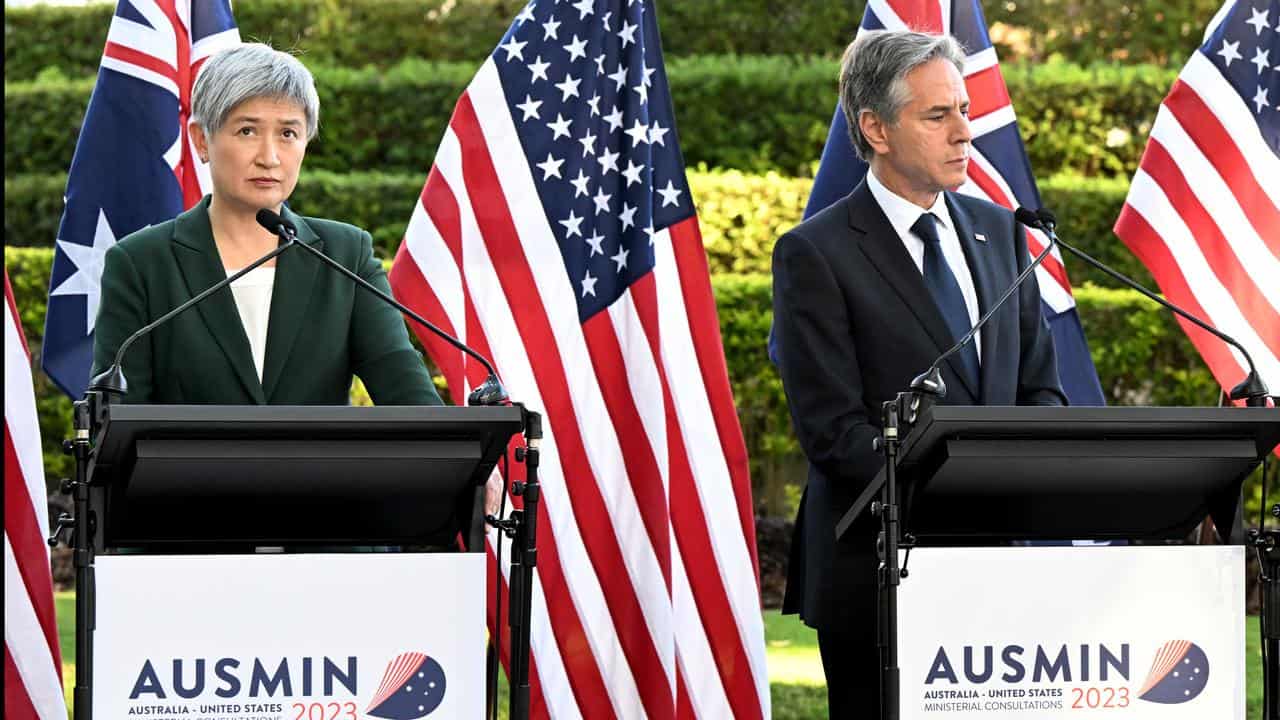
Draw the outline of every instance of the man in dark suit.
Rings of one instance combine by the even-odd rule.
[[[879,528],[874,518],[862,517],[844,542],[836,543],[834,526],[883,464],[872,442],[880,433],[880,409],[967,331],[1029,263],[1024,233],[1010,212],[995,205],[951,192],[965,182],[970,138],[962,49],[950,37],[883,31],[862,33],[845,53],[840,75],[841,104],[856,151],[871,166],[865,180],[848,196],[781,237],[773,253],[774,319],[779,367],[798,439],[811,464],[795,527],[784,608],[818,630],[832,718],[878,718],[879,690],[875,538]],[[942,366],[948,404],[1064,404],[1051,337],[1041,314],[1038,288],[1033,275],[981,330],[973,343]]]

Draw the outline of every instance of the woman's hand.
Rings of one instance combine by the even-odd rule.
[[[490,475],[486,484],[485,503],[485,516],[492,515],[496,516],[499,512],[501,500],[504,490],[502,478],[499,473],[495,472]]]

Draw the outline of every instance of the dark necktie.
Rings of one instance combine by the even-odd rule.
[[[954,340],[957,340],[972,328],[961,289],[943,254],[933,214],[926,211],[910,229],[924,241],[923,277],[925,284],[939,309]],[[966,376],[965,380],[976,392],[980,392],[980,379],[978,358],[974,343],[970,342],[954,355]]]

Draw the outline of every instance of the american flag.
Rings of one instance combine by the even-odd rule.
[[[1042,204],[1017,125],[1016,118],[978,0],[868,0],[860,29],[912,30],[951,35],[966,49],[964,77],[969,98],[972,139],[967,181],[958,191],[1012,209],[1020,205],[1034,209]],[[1036,270],[1045,315],[1053,335],[1062,385],[1072,405],[1104,405],[1105,401],[1076,310],[1072,289],[1057,248]],[[846,196],[864,177],[868,166],[855,157],[843,113],[837,108],[805,213],[806,218]],[[1028,231],[1029,254],[1037,256],[1048,245],[1048,238],[1036,229]]]
[[[538,0],[525,7],[459,99],[390,274],[399,299],[493,358],[513,397],[542,412],[548,424],[540,475],[545,501],[539,506],[539,556],[534,590],[532,706],[540,718],[760,718],[770,714],[747,457],[730,390],[706,261],[680,152],[653,4],[644,0]],[[482,368],[432,337],[420,335],[457,399],[485,378]]]
[[[1280,391],[1280,0],[1226,3],[1209,25],[1203,44],[1193,53],[1159,109],[1146,148],[1114,231],[1144,263],[1167,298],[1242,342],[1257,365],[1258,373],[1273,394]],[[1179,321],[1223,388],[1228,390],[1244,378],[1249,368],[1241,353],[1190,323]]]
[[[198,160],[187,133],[191,90],[197,71],[207,57],[240,41],[228,0],[120,0],[111,21],[97,79],[72,158],[52,269],[42,356],[43,369],[64,392],[76,398],[84,394],[92,361],[93,331],[98,309],[103,256],[116,240],[144,227],[169,220],[196,203],[210,186],[207,166]]]
[[[61,679],[62,669],[52,590],[49,549],[45,542],[49,529],[44,474],[31,364],[6,268],[4,273],[5,311],[4,516],[4,717],[14,720],[66,720],[67,714]]]

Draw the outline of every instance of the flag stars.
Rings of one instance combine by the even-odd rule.
[[[588,269],[582,282],[582,297],[584,298],[588,295],[595,296],[595,285],[598,279],[592,276]]]
[[[609,171],[618,171],[617,161],[620,153],[610,151],[606,146],[604,153],[596,159],[601,166],[601,170],[602,174],[608,174]]]
[[[1269,67],[1269,51],[1260,47],[1255,49],[1255,56],[1251,62],[1256,65],[1259,75]]]
[[[531,84],[535,83],[539,79],[548,80],[546,72],[551,64],[543,61],[539,54],[533,63],[526,64],[531,73]]]
[[[644,168],[643,164],[638,166],[630,159],[628,159],[628,167],[622,171],[622,175],[626,178],[626,186],[629,188],[632,184],[641,182],[640,175]]]
[[[1243,56],[1239,54],[1238,49],[1241,41],[1232,42],[1227,42],[1224,36],[1223,46],[1216,54],[1224,58],[1225,64],[1228,68],[1234,60],[1242,59]]]
[[[602,243],[605,238],[596,230],[593,230],[592,236],[585,238],[585,242],[591,247],[588,258],[598,254],[603,255]]]
[[[528,43],[524,41],[517,41],[514,35],[507,42],[498,47],[507,53],[507,61],[509,62],[514,59],[523,60],[523,49]]]
[[[615,106],[610,114],[604,117],[605,121],[609,123],[610,128],[610,132],[615,131],[622,127],[623,123],[622,121],[623,115],[620,109]]]
[[[592,199],[595,205],[595,215],[597,216],[602,212],[609,212],[609,201],[612,195],[603,193],[603,188],[599,188],[596,194]]]
[[[584,195],[590,195],[589,190],[587,186],[591,177],[585,175],[585,173],[580,167],[578,176],[569,183],[574,186],[575,190],[574,198]]]
[[[626,82],[627,68],[623,65],[620,62],[616,71],[609,74],[608,77],[615,82],[615,90],[620,91]]]
[[[1256,109],[1256,113],[1260,114],[1263,108],[1268,105],[1269,101],[1268,96],[1268,89],[1259,85],[1252,101],[1255,105]]]
[[[641,82],[643,87],[647,88],[651,86],[652,84],[651,76],[656,72],[656,68],[649,68],[646,63],[642,63],[642,75]]]
[[[580,227],[585,218],[577,216],[575,212],[571,208],[569,218],[558,221],[566,229],[566,239],[576,236],[583,237]]]
[[[561,136],[570,137],[569,127],[570,127],[572,120],[563,118],[561,114],[557,113],[556,121],[547,123],[548,128],[553,131],[553,141],[560,138]]]
[[[648,126],[644,124],[637,118],[632,128],[625,131],[625,134],[631,137],[633,147],[638,146],[639,144],[648,142]]]
[[[548,153],[546,160],[535,165],[544,172],[543,180],[546,181],[551,177],[562,178],[560,168],[564,161],[563,159],[555,159],[552,154]]]
[[[632,91],[636,92],[642,105],[647,103],[647,97],[648,89],[646,85],[643,84],[632,87]]]
[[[605,75],[604,62],[606,58],[606,54],[602,53],[595,58],[595,62],[597,67],[597,76]]]
[[[580,14],[580,20],[584,20],[586,16],[594,13],[593,5],[595,0],[579,0],[572,5]]]
[[[598,93],[594,93],[592,98],[587,101],[587,103],[591,111],[591,116],[596,116],[600,115],[599,107],[600,97]]]
[[[567,102],[570,97],[579,97],[579,86],[582,80],[571,77],[567,72],[563,81],[554,85],[562,92],[562,102]]]
[[[646,228],[644,228],[644,232],[648,238],[648,244],[652,247],[655,243],[655,236],[657,231],[655,229],[652,220],[651,220]]]
[[[1255,36],[1260,36],[1263,29],[1269,27],[1268,14],[1268,10],[1254,10],[1250,8],[1252,16],[1250,20],[1245,23],[1254,27],[1255,31]]]
[[[622,41],[622,48],[625,49],[628,44],[636,43],[635,35],[638,25],[631,24],[624,19],[622,27],[618,34]]]
[[[515,106],[523,112],[522,122],[531,119],[540,119],[539,112],[539,108],[543,101],[534,101],[528,93],[524,102]]]
[[[610,22],[612,14],[612,11],[610,11],[605,13],[601,20],[602,26],[605,30],[610,30]]]
[[[577,141],[583,146],[582,155],[584,158],[588,155],[595,155],[594,142],[598,139],[596,135],[589,132]]]
[[[587,40],[580,40],[575,33],[571,42],[562,48],[569,54],[569,61],[572,62],[577,59],[586,57],[586,52]]]
[[[622,230],[624,231],[631,227],[635,227],[635,223],[634,216],[638,209],[624,202],[622,211],[619,217],[622,224]]]
[[[531,2],[517,15],[516,20],[517,23],[522,25],[523,23],[534,19],[534,10],[536,6],[536,2]]]
[[[666,133],[669,132],[669,128],[662,128],[658,122],[654,120],[649,129],[649,141],[651,144],[665,146],[664,138]]]
[[[630,251],[624,247],[620,247],[618,253],[610,257],[611,260],[616,263],[617,266],[615,271],[620,274],[627,267],[627,257]]]
[[[544,40],[553,40],[558,39],[557,35],[560,22],[550,18],[548,21],[542,24],[544,31]]]
[[[683,191],[674,187],[673,182],[669,179],[665,188],[657,190],[658,194],[662,197],[662,207],[666,207],[669,205],[679,206],[679,196]]]

